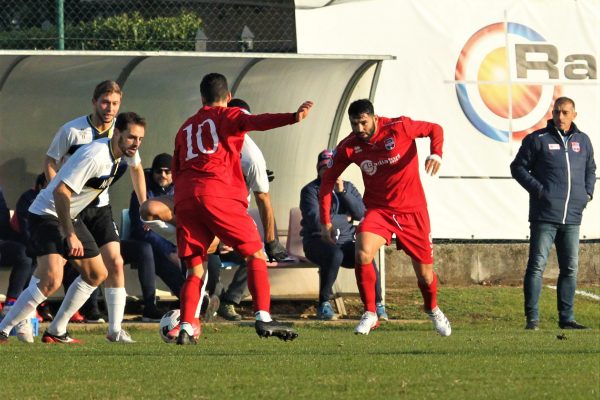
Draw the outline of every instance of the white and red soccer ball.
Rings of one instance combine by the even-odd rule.
[[[171,310],[164,314],[159,323],[159,333],[162,340],[167,343],[175,343],[179,334],[180,330],[180,309]],[[201,328],[198,318],[192,324],[194,332],[194,336],[197,340],[201,333]]]

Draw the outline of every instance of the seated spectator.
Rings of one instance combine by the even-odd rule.
[[[330,303],[333,293],[333,285],[337,277],[340,266],[347,268],[355,268],[355,227],[352,221],[359,221],[364,217],[365,209],[361,195],[352,183],[338,179],[334,188],[331,213],[332,223],[337,234],[337,241],[335,246],[321,240],[321,229],[319,215],[319,203],[318,198],[322,175],[334,155],[328,150],[324,150],[319,154],[317,162],[317,178],[302,188],[300,198],[300,207],[302,215],[302,229],[300,233],[303,238],[303,247],[306,257],[312,262],[319,265],[319,275],[320,279],[319,292],[319,303],[317,313],[318,318],[324,320],[338,319]],[[380,319],[389,319],[382,303],[380,275],[374,262],[373,268],[377,271],[376,292],[377,314]]]
[[[27,244],[29,241],[29,233],[27,216],[29,207],[37,195],[47,184],[45,176],[42,172],[36,178],[33,188],[28,189],[21,195],[17,201],[14,214],[10,220],[10,230],[4,229],[5,234],[5,240],[9,235],[11,240],[7,240],[0,244],[0,253],[5,253],[1,262],[5,264],[13,267],[10,273],[4,312],[6,313],[24,288],[28,285],[33,272],[36,266],[35,259],[31,259],[26,253]],[[43,302],[38,308],[38,318],[40,322],[45,321],[52,321],[53,317],[52,313],[47,303]]]
[[[2,316],[6,315],[20,294],[28,284],[33,272],[33,261],[26,253],[26,245],[19,241],[19,235],[11,229],[10,220],[10,211],[5,200],[2,189],[0,187],[0,265],[12,267],[9,279],[9,283],[5,301],[2,308]],[[15,330],[20,340],[27,342],[33,342],[32,327],[30,319],[28,318],[20,322],[15,326]]]
[[[184,278],[177,253],[176,245],[150,229],[140,218],[140,204],[134,191],[130,199],[129,214],[131,226],[131,240],[122,241],[123,258],[130,259],[137,254],[143,254],[145,250],[140,248],[136,241],[144,242],[150,245],[152,262],[136,262],[143,294],[144,309],[142,317],[143,321],[158,321],[164,313],[156,306],[155,292],[156,288],[155,275],[160,277],[174,294],[179,297],[180,290],[184,282]],[[154,158],[151,169],[146,170],[146,190],[148,200],[163,196],[172,196],[174,191],[171,173],[171,164],[172,156],[163,152]],[[128,250],[134,247],[139,248],[132,252]]]

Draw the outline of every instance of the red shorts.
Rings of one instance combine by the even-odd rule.
[[[215,236],[236,250],[244,257],[251,255],[262,249],[263,245],[256,224],[249,214],[245,203],[239,200],[204,196],[189,198],[177,204],[175,210],[177,225],[177,235],[178,253],[181,258],[190,260],[188,265],[194,266],[207,259],[207,251]]]
[[[389,211],[378,209],[367,210],[364,218],[361,222],[357,229],[357,233],[368,232],[376,234],[384,238],[388,245],[391,243],[392,235],[396,234],[396,243],[397,249],[403,250],[413,259],[423,264],[433,264],[433,250],[429,217],[426,207],[423,209],[408,213],[393,213]]]

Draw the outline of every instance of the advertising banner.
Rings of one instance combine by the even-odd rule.
[[[405,115],[414,119],[436,122],[443,126],[445,133],[443,163],[439,176],[433,177],[421,176],[428,200],[434,238],[465,239],[526,239],[529,233],[528,214],[528,194],[511,176],[509,167],[526,135],[544,126],[551,115],[553,100],[562,95],[575,100],[577,115],[575,122],[580,130],[588,134],[596,151],[596,163],[600,149],[600,89],[597,66],[600,53],[600,0],[512,1],[483,1],[355,0],[308,9],[298,9],[296,13],[298,49],[300,53],[370,54],[390,54],[396,59],[384,62],[373,100],[377,114],[390,117]],[[581,234],[582,239],[600,239],[600,200],[594,199],[584,212]],[[429,153],[429,140],[421,139],[418,146],[422,164]],[[347,135],[347,131],[339,133],[340,140]]]

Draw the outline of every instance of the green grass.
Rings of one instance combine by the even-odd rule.
[[[3,370],[0,380],[0,399],[38,398],[49,399],[93,398],[112,399],[164,398],[235,399],[445,399],[598,399],[600,395],[600,309],[598,301],[577,298],[576,308],[578,320],[595,328],[587,331],[559,331],[555,318],[555,291],[544,290],[541,307],[543,317],[539,332],[523,331],[522,296],[519,288],[474,287],[469,288],[441,288],[440,301],[453,323],[453,335],[447,339],[437,336],[429,323],[389,323],[367,336],[354,336],[352,330],[356,321],[335,324],[317,323],[297,324],[301,336],[296,341],[287,343],[272,339],[258,339],[251,324],[212,324],[205,326],[199,345],[182,347],[161,343],[155,324],[151,329],[131,327],[130,331],[138,343],[133,345],[117,345],[104,343],[103,330],[77,331],[77,336],[87,343],[79,346],[46,345],[39,343],[28,345],[12,340],[0,349]],[[414,290],[389,291],[388,303],[392,315],[397,318],[424,320],[417,306],[419,296]]]

